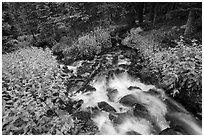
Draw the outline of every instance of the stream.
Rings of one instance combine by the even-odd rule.
[[[148,85],[141,82],[140,78],[137,77],[136,72],[141,60],[136,51],[127,48],[123,49],[116,47],[115,49],[97,57],[95,59],[90,61],[86,60],[74,62],[72,65],[68,65],[64,67],[66,71],[72,72],[70,78],[75,80],[71,82],[68,82],[67,86],[69,91],[68,95],[70,99],[76,102],[81,102],[76,111],[72,115],[78,120],[90,121],[97,127],[97,131],[93,134],[106,135],[137,135],[171,134],[181,135],[186,134],[202,134],[201,126],[184,107],[166,95],[162,89],[159,89],[153,85]],[[86,118],[80,118],[84,116]]]

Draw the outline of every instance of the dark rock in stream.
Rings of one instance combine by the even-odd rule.
[[[115,70],[114,69],[114,73],[117,75],[118,75],[125,72],[125,70],[123,69],[119,69],[119,68]]]
[[[102,110],[106,111],[107,112],[116,112],[116,111],[111,105],[110,106],[107,102],[103,101],[98,103],[98,107]]]
[[[61,70],[65,73],[73,73],[73,70],[68,69],[66,66],[63,66],[63,70]]]
[[[136,86],[131,86],[127,88],[129,89],[128,90],[138,89],[141,90],[141,88]]]
[[[92,86],[90,85],[86,85],[84,89],[83,93],[90,91],[92,92],[97,90]]]
[[[125,64],[121,64],[117,66],[126,70],[130,69],[129,68],[129,65]]]
[[[89,122],[87,121],[91,119],[91,113],[89,112],[83,111],[80,111],[73,113],[74,120],[75,119],[79,120],[83,122]]]
[[[154,96],[156,95],[156,96],[161,94],[155,89],[149,89],[146,93],[150,94]]]

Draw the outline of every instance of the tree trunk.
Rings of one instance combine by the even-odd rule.
[[[153,14],[154,13],[153,20],[152,24],[153,22],[153,25],[155,25],[157,16],[157,13],[158,3],[155,3],[154,10]]]
[[[187,35],[191,34],[192,28],[192,24],[194,13],[193,15],[193,10],[190,10],[189,12],[188,19],[186,24],[186,28],[184,34],[184,36],[189,36]]]
[[[150,15],[149,21],[153,21],[154,15],[154,11],[155,3],[149,3],[151,4]]]
[[[143,14],[144,6],[144,2],[140,2],[142,3],[139,3],[138,8],[138,12],[139,24],[140,26],[143,22]]]

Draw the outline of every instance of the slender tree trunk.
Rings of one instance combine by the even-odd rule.
[[[194,16],[193,18],[194,15],[193,10],[190,10],[189,12],[188,19],[186,24],[186,28],[184,34],[184,36],[187,36],[191,33],[192,29],[192,23]]]
[[[140,4],[139,2],[138,11],[139,24],[140,26],[143,22],[143,14],[144,6],[144,2],[141,2]]]
[[[157,7],[158,9],[158,3],[156,3],[154,7],[154,11],[153,22],[152,21],[153,25],[155,25],[157,16],[157,9],[158,11]]]
[[[31,32],[35,41],[37,41],[37,40],[33,31],[32,29]]]

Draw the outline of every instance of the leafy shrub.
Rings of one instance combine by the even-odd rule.
[[[59,102],[65,102],[69,100],[65,95],[66,91],[66,87],[64,86],[64,82],[67,76],[65,73],[63,77],[61,76],[62,72],[58,64],[55,59],[52,55],[51,51],[47,49],[44,52],[42,49],[34,48],[29,48],[25,49],[19,49],[19,50],[9,54],[3,55],[2,70],[2,91],[8,93],[12,100],[8,101],[3,100],[3,104],[2,125],[3,126],[2,131],[3,135],[14,134],[69,134],[68,132],[73,125],[72,119],[68,112],[59,108]],[[12,102],[12,104],[8,104]]]
[[[31,42],[33,40],[33,36],[31,35],[23,35],[21,36],[20,36],[17,38],[19,42],[26,42],[24,41],[28,42]]]
[[[65,57],[68,56],[72,56],[72,58],[79,59],[91,59],[96,55],[101,53],[102,51],[107,49],[111,47],[111,41],[109,31],[104,29],[98,28],[97,29],[78,38],[78,39],[71,47],[67,47],[65,50],[64,55],[65,53]]]
[[[14,43],[10,42],[9,38],[7,36],[3,36],[2,39],[2,52],[3,54],[11,52],[15,50],[15,48]]]

